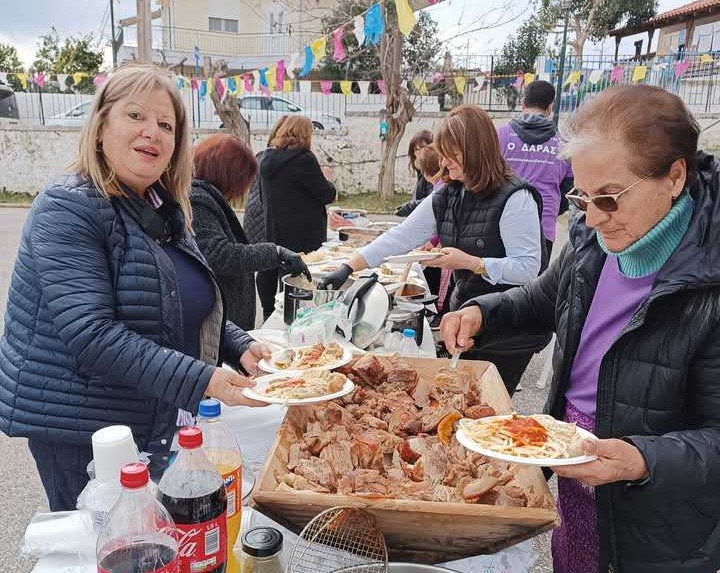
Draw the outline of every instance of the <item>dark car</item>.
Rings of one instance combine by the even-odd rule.
[[[0,84],[0,118],[4,118],[19,119],[19,114],[16,100],[14,92],[10,87]]]

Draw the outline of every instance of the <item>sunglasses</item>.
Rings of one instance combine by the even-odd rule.
[[[592,203],[595,207],[604,212],[612,212],[617,211],[619,198],[650,177],[649,175],[638,180],[618,193],[612,194],[606,194],[590,196],[579,188],[573,187],[570,192],[566,194],[566,198],[575,206],[582,211],[586,211],[589,204]]]

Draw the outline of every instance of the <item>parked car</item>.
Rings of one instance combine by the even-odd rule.
[[[45,120],[45,124],[49,126],[81,126],[87,118],[93,101],[87,101],[76,105],[63,113],[54,115]]]
[[[14,91],[8,86],[0,84],[0,118],[19,119],[19,113]]]
[[[256,96],[248,95],[237,99],[243,115],[250,123],[250,129],[271,129],[280,117],[284,115],[304,115],[311,120],[315,129],[339,132],[344,132],[346,129],[339,117],[329,114],[304,109],[299,105],[289,100],[275,96],[268,97],[260,95]]]

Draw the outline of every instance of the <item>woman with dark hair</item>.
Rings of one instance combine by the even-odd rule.
[[[400,206],[395,210],[395,215],[405,217],[409,216],[420,203],[424,199],[432,193],[433,187],[426,179],[421,172],[419,165],[419,158],[424,148],[432,144],[433,140],[433,135],[431,131],[427,130],[422,130],[414,135],[410,140],[408,150],[409,164],[409,168],[416,176],[416,183],[411,200]]]
[[[513,177],[500,151],[498,138],[491,119],[479,106],[463,105],[454,109],[440,126],[433,145],[438,152],[450,182],[420,204],[406,220],[354,254],[347,263],[326,278],[322,286],[340,288],[354,271],[377,266],[389,255],[404,254],[422,246],[434,237],[439,237],[443,255],[429,262],[427,266],[453,270],[455,287],[447,304],[448,310],[457,310],[467,301],[481,294],[508,290],[514,286],[526,284],[538,275],[545,262],[545,246],[540,225],[542,199],[532,186]],[[533,353],[543,348],[551,338],[527,333],[518,333],[499,343],[480,343],[476,348],[466,351],[465,358],[491,361],[496,364],[510,393],[514,391]]]
[[[296,252],[308,253],[319,249],[327,239],[328,220],[326,206],[336,199],[336,189],[329,180],[330,172],[328,168],[322,168],[311,150],[312,124],[308,118],[301,116],[290,116],[285,118],[264,154],[260,166],[261,183],[265,204],[267,239]],[[269,283],[275,291],[278,282],[277,275]]]
[[[448,349],[466,349],[478,333],[490,339],[520,329],[558,335],[554,353],[554,377],[545,409],[549,414],[594,432],[599,440],[585,443],[585,453],[597,455],[597,461],[556,469],[561,526],[554,530],[552,545],[555,573],[617,572],[622,573],[715,573],[720,567],[720,281],[720,167],[716,159],[697,150],[700,129],[680,98],[654,86],[614,86],[582,104],[563,129],[564,154],[571,157],[576,186],[567,196],[577,209],[569,228],[569,241],[548,271],[527,286],[469,300],[460,311],[445,316],[441,328]]]
[[[232,321],[246,329],[255,328],[256,296],[254,273],[279,268],[284,272],[292,274],[305,273],[309,278],[309,271],[299,255],[283,247],[270,243],[249,244],[243,229],[231,205],[234,201],[243,200],[257,172],[257,162],[250,149],[238,138],[224,134],[216,134],[201,141],[194,149],[194,164],[195,176],[190,197],[193,214],[193,227],[199,247],[213,270],[224,293],[227,306],[227,315]]]

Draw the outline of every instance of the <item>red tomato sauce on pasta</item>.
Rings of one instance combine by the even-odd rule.
[[[538,422],[532,418],[517,417],[513,417],[503,422],[503,426],[508,433],[512,436],[513,441],[516,446],[541,446],[546,443],[548,437],[546,429]]]

